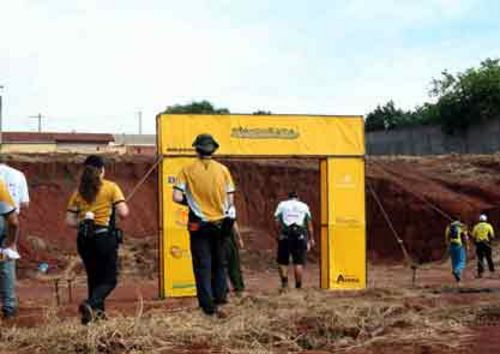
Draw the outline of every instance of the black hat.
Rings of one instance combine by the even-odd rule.
[[[213,135],[207,134],[201,134],[196,137],[196,138],[192,145],[199,152],[203,154],[210,155],[212,154],[218,149],[219,145],[212,136]]]
[[[104,167],[104,161],[102,157],[95,155],[90,155],[85,159],[84,164],[84,166],[88,166],[97,168],[99,169]]]

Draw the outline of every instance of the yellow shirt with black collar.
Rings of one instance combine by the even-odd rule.
[[[228,194],[235,191],[234,183],[231,174],[226,166],[218,162],[211,159],[198,159],[182,169],[177,178],[174,188],[184,193],[186,197],[189,207],[193,213],[203,221],[210,222],[219,221],[225,217],[225,212],[228,208]]]
[[[108,226],[113,206],[121,202],[126,201],[121,190],[117,184],[108,180],[102,180],[102,184],[94,202],[90,203],[90,204],[85,201],[79,193],[78,190],[73,193],[69,201],[67,211],[78,214],[78,219],[79,221],[83,220],[86,213],[91,211],[94,215],[94,221],[96,225],[104,226]]]

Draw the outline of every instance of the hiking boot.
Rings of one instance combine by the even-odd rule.
[[[84,325],[86,325],[93,321],[93,311],[91,307],[88,303],[84,302],[82,302],[79,307],[79,312],[81,316],[81,323]]]
[[[104,321],[108,320],[108,318],[105,312],[101,310],[96,310],[95,315],[95,321]]]
[[[226,313],[225,311],[221,309],[217,309],[214,315],[215,315],[216,318],[220,319],[224,319],[228,317],[227,311]]]

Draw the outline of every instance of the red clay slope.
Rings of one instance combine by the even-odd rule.
[[[500,218],[500,191],[497,187],[500,183],[497,173],[500,169],[500,156],[448,156],[439,158],[429,158],[369,159],[367,165],[367,184],[373,187],[391,218],[397,231],[406,243],[411,254],[418,263],[440,259],[444,251],[443,232],[448,220],[429,207],[423,198],[451,215],[460,214],[471,224],[479,212],[487,211],[496,227]],[[22,217],[21,248],[25,257],[22,263],[32,268],[34,262],[48,260],[54,263],[64,255],[75,252],[75,232],[64,225],[64,221],[67,199],[76,185],[82,156],[67,156],[45,155],[41,156],[13,156],[10,164],[26,173],[29,182],[32,201],[31,206]],[[274,248],[273,212],[279,200],[285,197],[289,190],[295,190],[311,207],[317,231],[319,215],[319,174],[318,161],[312,160],[250,161],[226,160],[227,164],[234,175],[238,188],[236,199],[240,223],[249,233],[247,245],[250,251],[266,251]],[[131,216],[123,225],[128,237],[140,238],[154,236],[157,232],[158,196],[155,172],[130,202]],[[373,261],[401,261],[402,254],[371,194],[367,193],[368,256]],[[125,157],[112,157],[107,170],[108,178],[116,180],[127,195],[153,163],[152,159]],[[34,252],[27,236],[34,236],[46,241],[48,251]]]

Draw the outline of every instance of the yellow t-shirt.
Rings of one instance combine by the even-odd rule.
[[[125,201],[122,191],[116,183],[104,179],[94,202],[90,204],[85,201],[78,192],[78,190],[73,193],[68,204],[68,211],[70,212],[77,213],[79,221],[83,220],[86,213],[90,211],[90,212],[94,213],[94,218],[95,224],[103,226],[108,226],[110,217],[112,212],[112,206],[118,203]]]
[[[492,226],[492,225],[486,222],[480,222],[474,226],[472,233],[472,236],[476,242],[479,242],[488,241],[494,238],[494,230]]]
[[[6,185],[3,181],[0,181],[0,215],[3,216],[7,215],[11,213],[16,210],[16,207],[14,201],[9,192]]]
[[[234,183],[230,173],[226,166],[218,162],[211,159],[197,159],[195,162],[183,168],[177,178],[175,188],[183,192],[186,197],[189,206],[193,213],[201,219],[201,220],[211,222],[220,220],[224,218],[228,205],[227,194],[235,192]]]

